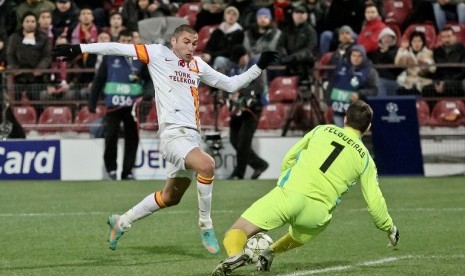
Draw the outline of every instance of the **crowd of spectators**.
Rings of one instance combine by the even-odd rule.
[[[268,81],[280,74],[298,75],[300,79],[308,78],[316,62],[326,55],[330,55],[328,65],[334,65],[334,70],[326,70],[323,77],[328,83],[327,100],[331,104],[331,96],[345,90],[357,93],[357,99],[371,95],[386,96],[412,94],[430,97],[464,97],[465,67],[443,67],[448,63],[463,63],[465,59],[465,45],[457,30],[465,20],[465,0],[441,0],[435,1],[413,0],[397,0],[397,4],[411,7],[405,19],[392,23],[392,11],[385,9],[387,1],[343,0],[212,0],[190,1],[148,0],[105,0],[97,1],[63,0],[0,0],[0,69],[35,69],[31,72],[14,74],[15,100],[27,99],[44,101],[51,100],[87,100],[94,73],[67,73],[68,68],[98,69],[102,57],[85,54],[69,62],[53,60],[50,49],[56,45],[67,43],[88,43],[114,41],[121,30],[132,31],[137,44],[139,35],[138,22],[149,18],[176,16],[180,7],[188,2],[198,2],[196,13],[192,25],[200,32],[204,26],[216,26],[203,51],[198,53],[207,62],[222,72],[229,72],[234,63],[231,59],[232,49],[241,44],[253,58],[266,50],[278,51],[280,55],[279,65],[285,66],[287,70],[268,74]],[[409,26],[426,22],[433,26],[438,36],[432,47],[427,42],[428,38],[419,27],[407,36],[403,35]],[[59,69],[58,73],[44,73],[39,69]]]

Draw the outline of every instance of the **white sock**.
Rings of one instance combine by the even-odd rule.
[[[155,192],[146,197],[139,203],[125,213],[120,217],[120,225],[123,229],[131,226],[132,223],[149,215],[161,209],[161,208],[157,203],[155,199]]]
[[[209,229],[213,228],[211,216],[212,196],[213,183],[209,184],[204,184],[197,181],[198,200],[199,208],[199,227],[202,229]]]

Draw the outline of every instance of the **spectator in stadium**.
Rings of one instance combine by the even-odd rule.
[[[336,35],[340,27],[347,25],[357,34],[360,33],[363,22],[365,18],[364,16],[365,10],[365,0],[333,0],[331,2],[323,29],[324,30],[320,37],[320,54],[322,55],[330,51],[334,51],[337,46],[337,40]]]
[[[17,22],[16,17],[17,4],[15,0],[3,0],[5,1],[0,1],[0,33],[4,33],[7,37],[8,36],[15,31]]]
[[[253,56],[258,55],[264,51],[276,51],[281,31],[273,25],[272,17],[271,12],[268,8],[262,8],[257,11],[256,16],[256,22],[252,24],[249,29],[245,31],[244,36],[244,41],[243,43],[248,52]]]
[[[138,30],[138,21],[154,17],[159,17],[168,16],[172,15],[170,5],[166,4],[162,1],[146,0],[127,0],[123,5],[121,13],[123,18],[123,23],[129,30],[136,31]]]
[[[30,12],[34,13],[38,18],[40,11],[47,10],[52,11],[55,9],[55,5],[51,2],[47,0],[25,0],[27,1],[23,1],[17,8],[16,11],[17,25],[17,29],[21,28],[23,23],[22,20],[26,12]]]
[[[341,61],[348,58],[348,53],[349,53],[351,49],[355,44],[354,36],[355,34],[350,26],[346,25],[345,25],[338,29],[338,39],[339,43],[336,49],[332,55],[329,64],[334,65],[338,64]]]
[[[230,56],[232,52],[232,48],[236,45],[242,45],[244,38],[244,32],[242,27],[237,22],[239,15],[237,8],[230,6],[224,10],[224,20],[216,30],[211,34],[210,38],[205,47],[204,53],[202,55],[202,59],[206,62],[213,65],[215,69],[225,73],[230,69],[232,65],[230,60]]]
[[[379,64],[394,65],[395,58],[399,48],[397,45],[397,37],[393,30],[386,26],[379,34],[378,39],[378,46],[375,51],[368,55],[370,60],[376,65]],[[392,96],[396,95],[396,91],[398,87],[396,80],[398,76],[402,70],[398,68],[376,68],[379,75],[379,85],[378,96]]]
[[[349,57],[347,60],[343,59],[336,66],[336,68],[333,72],[328,85],[329,98],[331,103],[331,107],[333,111],[333,116],[334,124],[340,127],[344,127],[344,117],[349,104],[360,99],[364,99],[367,96],[373,96],[377,95],[378,89],[378,75],[371,62],[367,57],[363,46],[359,45],[354,45],[349,53]]]
[[[212,274],[214,276],[230,275],[233,270],[250,262],[250,257],[243,251],[248,238],[259,232],[271,230],[289,224],[289,229],[287,233],[258,255],[258,261],[256,265],[258,271],[270,271],[275,254],[282,253],[301,246],[310,241],[326,229],[332,220],[332,213],[339,204],[343,196],[356,182],[360,183],[362,192],[370,214],[377,228],[387,234],[390,246],[397,246],[399,239],[399,232],[388,211],[386,202],[379,187],[376,165],[362,141],[361,137],[370,130],[373,112],[370,106],[362,101],[357,101],[349,106],[344,122],[344,128],[339,128],[332,125],[319,126],[312,130],[293,146],[286,154],[282,163],[280,175],[275,188],[259,199],[244,212],[233,224],[226,233],[223,241],[228,257],[216,267]]]
[[[111,12],[109,16],[109,27],[106,27],[101,30],[104,31],[110,34],[111,36],[111,41],[118,41],[119,34],[121,31],[126,29],[127,28],[123,25],[123,21],[121,13],[117,12]]]
[[[240,16],[239,17],[238,22],[246,31],[250,27],[252,23],[256,22],[255,17],[257,10],[262,7],[257,7],[256,4],[261,1],[243,0],[231,0],[228,2],[228,6],[233,6],[237,8],[239,12]]]
[[[328,12],[329,6],[328,2],[324,0],[302,0],[307,7],[307,9],[309,12],[309,21],[312,26],[317,32],[318,36],[319,34],[320,36],[323,31],[325,21],[327,12]]]
[[[24,90],[29,100],[38,100],[43,82],[43,74],[40,70],[49,68],[52,58],[48,40],[46,35],[42,32],[38,30],[37,16],[32,12],[28,11],[23,14],[22,23],[22,28],[14,33],[9,37],[7,51],[7,65],[8,69],[35,69],[33,73],[23,73],[15,74],[14,80],[16,92],[15,93],[15,99],[19,100]]]
[[[39,30],[43,32],[47,37],[49,41],[49,45],[51,49],[53,47],[55,42],[55,38],[52,29],[53,29],[52,22],[52,15],[51,11],[47,10],[46,10],[39,12],[38,22]]]
[[[140,74],[142,69],[143,64],[138,60],[134,60],[130,57],[116,56],[105,56],[93,82],[88,106],[91,113],[95,113],[97,104],[101,94],[103,93],[107,112],[105,116],[106,128],[104,157],[104,162],[108,177],[113,180],[117,180],[117,147],[121,123],[123,124],[124,136],[124,153],[122,171],[120,176],[122,180],[129,180],[134,179],[132,170],[135,162],[139,139],[136,121],[132,114],[133,105],[136,99],[142,96],[142,82]],[[125,44],[133,44],[132,32],[128,30],[122,30],[118,36],[118,42]]]
[[[317,36],[316,32],[308,21],[308,11],[305,5],[302,5],[293,7],[292,18],[294,23],[288,26],[283,30],[278,43],[278,50],[280,54],[280,58],[279,62],[287,67],[287,74],[292,75],[299,75],[300,80],[307,80],[309,77],[309,70],[314,66],[314,52],[317,46]]]
[[[99,31],[97,27],[94,23],[94,17],[92,11],[89,7],[83,7],[80,11],[79,22],[73,30],[72,35],[71,43],[74,44],[80,43],[84,44],[97,42],[98,36]],[[97,60],[97,56],[93,54],[89,54],[85,53],[80,56],[74,60],[70,62],[70,66],[74,68],[94,68]],[[75,83],[84,84],[91,83],[94,77],[94,73],[77,73],[74,81]],[[85,92],[80,94],[86,94]]]
[[[408,67],[397,77],[397,82],[399,86],[396,94],[403,95],[421,95],[422,93],[423,87],[433,84],[433,80],[431,78],[431,74],[435,72],[436,68],[434,65],[433,52],[427,48],[425,33],[418,31],[414,31],[410,34],[409,41],[402,41],[395,58],[395,65],[404,66]],[[421,67],[424,65],[433,65],[428,67]]]
[[[254,134],[257,128],[263,105],[263,94],[265,87],[265,77],[263,76],[257,78],[248,86],[239,90],[231,95],[229,103],[230,113],[230,141],[236,152],[236,165],[229,179],[243,179],[246,171],[247,165],[249,165],[255,170],[250,178],[256,179],[269,167],[268,163],[256,154],[252,147],[252,142]],[[241,45],[237,45],[232,50],[231,60],[234,65],[232,69],[229,73],[230,76],[238,75],[246,71],[256,63],[259,58],[253,57],[247,52],[245,47]]]
[[[56,9],[52,13],[52,21],[53,31],[54,37],[58,37],[64,35],[70,42],[72,32],[78,23],[79,21],[79,17],[80,11],[76,4],[71,0],[55,0]]]
[[[16,118],[12,110],[11,105],[5,103],[3,97],[4,97],[3,93],[0,93],[0,140],[9,139],[22,139],[26,138],[25,132],[21,125]]]
[[[283,29],[289,24],[292,22],[292,3],[288,0],[275,0],[273,4],[274,19],[279,29]]]
[[[170,41],[171,49],[160,44],[144,45],[137,46],[113,43],[108,43],[68,45],[54,49],[54,55],[61,56],[71,59],[83,52],[110,55],[122,55],[130,57],[136,57],[142,62],[147,63],[154,84],[159,124],[160,151],[168,162],[169,170],[165,187],[160,191],[150,194],[139,203],[123,215],[114,214],[109,217],[110,233],[109,241],[111,249],[115,250],[119,239],[128,229],[132,223],[164,208],[178,204],[190,184],[195,172],[197,172],[197,191],[199,202],[199,225],[203,244],[210,253],[216,254],[220,249],[216,239],[210,214],[215,163],[214,159],[200,148],[200,123],[198,115],[199,110],[198,89],[199,81],[209,85],[228,92],[236,91],[245,86],[259,76],[266,67],[277,59],[277,52],[264,52],[255,65],[242,74],[232,77],[228,77],[214,70],[200,58],[194,55],[198,40],[198,33],[190,25],[181,25],[175,29]]]
[[[201,11],[197,15],[196,23],[194,27],[196,31],[200,31],[203,26],[210,25],[216,25],[221,23],[223,19],[223,13],[227,6],[227,1],[223,0],[201,0]],[[239,16],[239,11],[238,14]]]
[[[358,35],[357,44],[364,46],[365,49],[368,55],[372,53],[377,49],[378,45],[378,41],[379,35],[382,30],[386,28],[386,26],[379,15],[378,10],[375,4],[371,2],[367,2],[365,9],[365,21],[362,27],[360,34]]]
[[[44,101],[63,100],[70,101],[79,100],[78,94],[72,83],[68,82],[67,69],[68,63],[57,58],[55,58],[51,64],[51,69],[58,69],[58,71],[47,75],[47,81],[45,89],[40,93],[40,100]],[[59,36],[54,44],[55,45],[63,45],[68,44],[68,39],[64,36]]]
[[[7,38],[6,31],[0,30],[0,71],[4,70],[6,67],[6,54]],[[0,85],[2,84],[3,78],[0,78]]]
[[[456,96],[460,97],[464,95],[463,81],[465,77],[465,68],[461,67],[440,67],[438,66],[433,76],[434,83],[431,85],[427,85],[423,90],[423,96],[428,97],[452,97]],[[437,64],[445,64],[450,63],[457,64],[461,64],[465,63],[465,48],[464,44],[457,42],[456,34],[450,26],[445,26],[440,33],[441,46],[434,49],[433,54],[434,62]]]
[[[431,1],[433,6],[433,10],[436,24],[437,30],[442,30],[446,25],[447,21],[453,21],[457,22],[461,24],[465,24],[465,0],[439,0],[435,1]]]

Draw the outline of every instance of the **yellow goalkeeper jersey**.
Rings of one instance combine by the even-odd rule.
[[[286,154],[282,164],[280,177],[277,185],[283,188],[304,194],[311,198],[321,201],[326,204],[329,210],[333,210],[340,201],[343,194],[347,192],[350,187],[359,182],[361,186],[364,198],[368,206],[368,210],[372,216],[377,227],[382,230],[389,231],[394,224],[387,210],[386,203],[378,184],[376,165],[362,142],[361,138],[355,130],[349,127],[341,128],[334,125],[322,125],[313,129],[293,146]]]

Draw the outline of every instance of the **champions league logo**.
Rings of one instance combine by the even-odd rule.
[[[393,102],[390,102],[386,104],[386,107],[385,107],[388,112],[388,115],[386,116],[381,116],[381,119],[390,123],[398,123],[406,119],[406,117],[404,116],[398,115],[397,113],[399,110],[399,108],[397,104]]]

